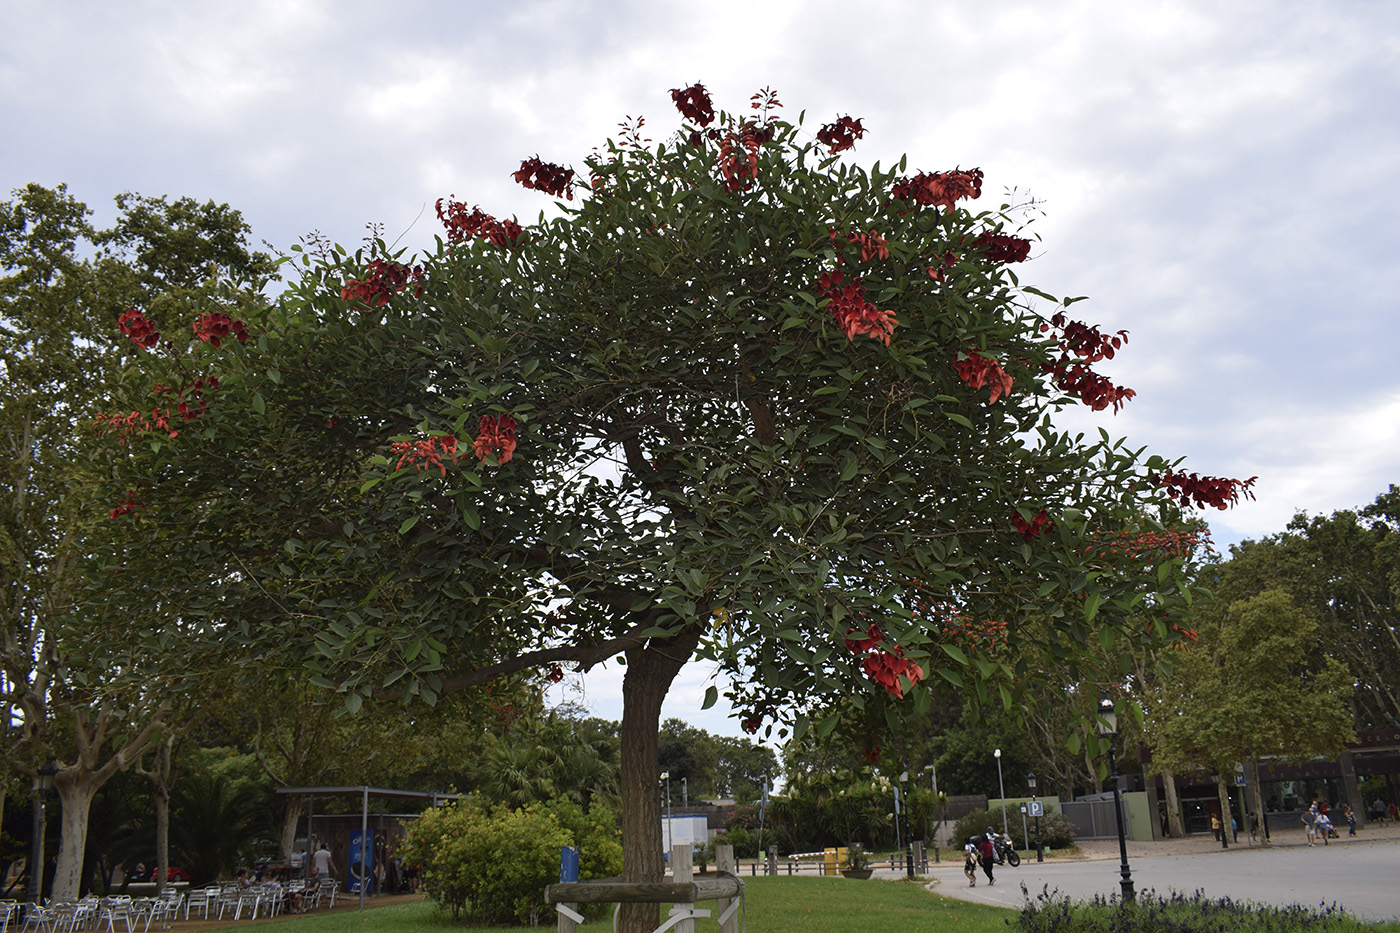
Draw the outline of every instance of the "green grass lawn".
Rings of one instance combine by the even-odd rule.
[[[920,930],[955,929],[960,933],[990,933],[1003,930],[1012,911],[962,902],[931,893],[918,883],[872,880],[860,881],[835,877],[746,877],[745,914],[749,933],[788,933],[799,930],[809,933],[909,933]],[[300,916],[259,926],[259,933],[343,933],[354,930],[369,933],[481,933],[503,929],[455,925],[429,901],[356,912]],[[586,923],[582,929],[611,930],[610,921]],[[553,912],[541,920],[541,929],[555,928]],[[712,919],[700,922],[702,930],[716,929]],[[713,901],[700,907],[715,907]]]

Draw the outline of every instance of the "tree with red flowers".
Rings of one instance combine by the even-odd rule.
[[[377,245],[351,255],[314,243],[302,251],[303,277],[273,307],[245,309],[247,344],[226,340],[215,367],[219,387],[193,429],[172,440],[140,425],[141,443],[107,444],[114,505],[133,489],[142,509],[120,524],[127,563],[115,586],[156,586],[186,622],[270,656],[292,650],[351,707],[384,691],[427,698],[524,669],[547,675],[624,662],[622,745],[626,878],[654,882],[663,871],[655,782],[659,712],[673,678],[690,659],[704,659],[735,678],[731,698],[751,730],[813,726],[806,716],[834,695],[923,710],[931,676],[995,694],[1062,666],[1104,629],[1128,640],[1168,641],[1169,627],[1137,622],[1144,600],[1165,614],[1187,594],[1178,559],[1147,567],[1100,553],[1094,537],[1178,508],[1177,464],[1058,430],[1051,416],[1063,406],[1117,407],[1132,396],[1091,369],[1123,342],[1066,317],[1067,304],[1021,286],[1013,268],[1031,249],[1013,206],[979,211],[980,170],[858,167],[845,155],[867,128],[847,116],[816,130],[784,120],[775,94],[761,92],[743,114],[717,113],[699,85],[672,93],[685,120],[676,134],[652,146],[632,127],[578,171],[529,157],[515,174],[520,183],[567,202],[558,217],[524,227],[448,197],[437,205],[447,233],[433,254],[408,260]],[[944,622],[995,619],[1006,647],[993,661],[961,650]],[[148,381],[179,385],[160,353],[150,354]],[[1248,489],[1193,482],[1221,506]],[[650,929],[640,907],[627,913],[627,929]]]

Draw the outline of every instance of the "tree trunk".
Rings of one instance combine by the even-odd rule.
[[[296,833],[303,805],[301,798],[291,794],[283,795],[285,799],[284,812],[279,844],[279,864],[290,865],[295,842]]]
[[[1230,840],[1232,817],[1228,793],[1228,786],[1226,782],[1226,772],[1222,769],[1217,775],[1217,785],[1222,837],[1222,848],[1227,847]]]
[[[1258,768],[1258,758],[1249,760],[1248,767],[1250,771],[1249,780],[1252,791],[1255,818],[1258,822],[1258,841],[1260,845],[1267,846],[1271,845],[1267,828],[1267,817],[1264,808]]]
[[[156,867],[154,876],[157,896],[163,894],[169,876],[169,800],[170,788],[166,782],[157,782],[154,789],[153,796],[156,824]]]
[[[654,640],[645,647],[626,651],[627,667],[623,683],[623,715],[620,734],[621,750],[622,833],[624,858],[623,881],[637,883],[657,883],[664,876],[661,829],[661,809],[658,791],[658,738],[661,708],[674,678],[693,652],[699,636],[698,630],[684,632],[669,640]],[[619,933],[650,933],[658,927],[659,904],[623,904],[620,916]]]
[[[1185,838],[1186,832],[1181,811],[1180,802],[1173,772],[1167,771],[1162,772],[1163,784],[1167,800],[1168,824],[1171,835],[1177,838]]]
[[[56,870],[51,895],[54,900],[75,900],[79,898],[90,807],[94,796],[106,779],[91,771],[80,772],[73,769],[66,769],[56,776],[55,783],[62,807],[60,839]]]

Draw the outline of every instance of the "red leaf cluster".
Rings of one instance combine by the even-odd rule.
[[[874,647],[885,642],[885,635],[878,625],[872,623],[866,630],[852,629],[845,640],[846,647],[854,653],[866,653],[861,665],[868,677],[885,688],[889,693],[897,698],[903,698],[906,679],[911,686],[925,678],[921,667],[904,656],[904,648],[896,646],[891,653]]]
[[[525,188],[538,190],[556,197],[562,196],[571,201],[573,196],[572,187],[574,171],[552,163],[543,162],[537,156],[522,161],[520,169],[513,173],[514,180]]]
[[[983,172],[979,169],[946,171],[946,173],[921,173],[911,178],[903,178],[893,186],[892,193],[898,199],[924,206],[942,206],[952,210],[956,201],[964,198],[975,199],[980,197],[983,178]]]
[[[983,357],[975,351],[969,351],[966,358],[954,361],[953,366],[962,380],[975,389],[991,386],[989,404],[993,404],[1004,395],[1008,396],[1014,381],[1013,377],[1009,376],[998,362]]]
[[[828,309],[850,341],[862,334],[881,341],[888,347],[894,327],[898,323],[893,311],[882,311],[867,300],[863,284],[858,277],[854,276],[847,282],[842,271],[835,270],[823,274],[817,284],[817,290],[822,297],[829,299]]]
[[[1038,536],[1043,534],[1047,535],[1053,532],[1056,526],[1045,509],[1040,509],[1029,523],[1017,509],[1012,511],[1012,521],[1017,531],[1021,533],[1027,542],[1032,541]]]
[[[707,126],[715,120],[715,112],[709,95],[703,84],[698,83],[685,89],[671,89],[670,93],[678,110],[684,118],[702,127]]]
[[[503,466],[510,461],[517,446],[516,433],[517,422],[511,415],[503,414],[498,417],[494,415],[485,415],[480,419],[478,436],[474,443],[474,453],[483,462],[488,455],[495,453],[499,465]]]
[[[136,494],[134,490],[129,490],[125,500],[117,507],[111,510],[110,517],[113,520],[118,520],[124,516],[133,513],[137,510],[146,508],[148,504],[139,502],[135,498]]]
[[[216,348],[220,347],[222,338],[232,336],[241,343],[246,343],[248,336],[244,323],[240,320],[236,320],[221,312],[209,312],[196,319],[191,325],[196,336]]]
[[[500,221],[476,207],[469,209],[465,203],[452,200],[450,195],[444,208],[444,199],[439,198],[436,204],[437,216],[444,226],[450,243],[456,243],[471,238],[480,238],[498,247],[507,248],[516,244],[523,232],[519,224],[509,219]]]
[[[430,437],[414,442],[397,442],[391,445],[390,452],[399,456],[395,469],[401,469],[408,464],[415,465],[419,473],[431,465],[438,468],[442,476],[446,477],[446,467],[442,460],[446,458],[455,464],[458,460],[457,438],[450,436]]]
[[[423,272],[422,266],[412,267],[386,259],[374,259],[368,265],[369,274],[363,279],[352,279],[347,281],[339,294],[343,300],[360,302],[365,306],[362,310],[386,306],[393,295],[421,279]],[[422,295],[423,287],[419,284],[414,287],[413,295],[418,296]]]
[[[118,325],[120,332],[134,343],[147,349],[155,347],[159,341],[160,334],[154,325],[139,309],[132,308],[126,310],[119,318]]]
[[[1166,489],[1170,497],[1184,506],[1194,506],[1200,508],[1211,506],[1223,510],[1239,502],[1242,495],[1250,499],[1254,498],[1251,488],[1257,480],[1257,476],[1244,480],[1214,477],[1202,477],[1195,473],[1187,474],[1170,470],[1152,478],[1159,486]]]
[[[834,154],[850,148],[863,136],[865,132],[860,119],[853,119],[848,116],[841,116],[836,122],[822,126],[817,134],[818,141],[827,146],[829,153]]]
[[[1026,239],[1000,233],[984,232],[973,241],[975,246],[983,251],[984,257],[991,262],[1004,263],[1016,263],[1024,261],[1028,257],[1032,242]]]

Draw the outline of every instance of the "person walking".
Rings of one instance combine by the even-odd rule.
[[[978,852],[973,837],[969,837],[966,842],[964,848],[965,857],[964,872],[970,883],[970,887],[975,887],[976,883],[976,872]]]
[[[313,877],[322,880],[329,879],[335,875],[335,865],[330,852],[323,841],[313,855]]]
[[[983,836],[979,847],[980,859],[989,886],[994,884],[993,869],[996,857],[995,844],[989,836]]]
[[[1356,821],[1356,816],[1349,804],[1343,804],[1343,814],[1347,823],[1349,831],[1349,837],[1353,837],[1357,836]]]

